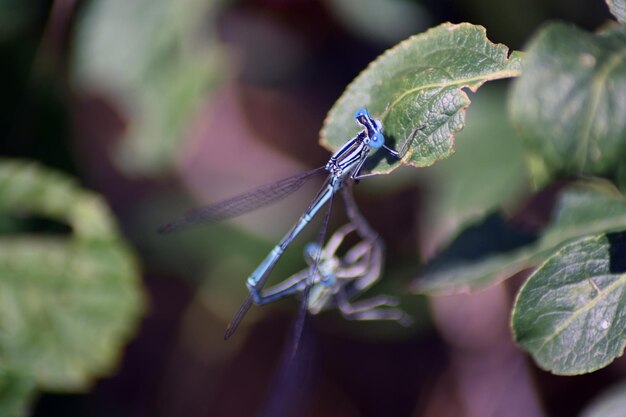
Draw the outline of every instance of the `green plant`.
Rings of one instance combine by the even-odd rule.
[[[122,348],[133,333],[143,309],[143,302],[138,269],[133,254],[120,236],[108,209],[100,197],[79,187],[65,175],[26,161],[2,159],[0,163],[0,224],[4,232],[0,240],[0,414],[7,416],[23,415],[38,391],[77,392],[88,389],[95,378],[112,373]],[[30,231],[32,224],[43,221],[50,226]]]
[[[454,151],[454,135],[465,125],[464,110],[470,103],[462,87],[475,92],[485,81],[516,76],[509,97],[508,115],[524,139],[530,179],[535,190],[552,189],[556,200],[549,223],[535,234],[517,229],[501,211],[506,199],[490,196],[442,240],[449,244],[438,260],[427,266],[412,287],[416,294],[440,295],[481,289],[531,267],[539,266],[518,293],[511,319],[515,341],[532,356],[540,367],[556,374],[570,375],[591,372],[607,365],[623,353],[626,337],[626,201],[622,193],[626,152],[626,34],[624,24],[624,2],[609,3],[618,21],[592,35],[565,23],[550,23],[541,28],[529,43],[525,54],[514,52],[507,56],[507,48],[489,43],[482,28],[466,24],[444,24],[400,43],[371,64],[349,87],[330,112],[321,134],[322,143],[333,150],[348,132],[343,131],[349,110],[362,104],[381,117],[391,142],[404,143],[416,127],[421,127],[403,163],[424,167],[449,156]],[[497,171],[492,179],[466,184],[465,193],[489,194],[490,182],[497,183]],[[372,169],[385,174],[397,166],[380,159]],[[472,238],[479,236],[488,244],[477,248]]]
[[[443,24],[398,44],[372,63],[347,89],[330,111],[321,132],[321,144],[334,150],[355,132],[349,121],[356,109],[364,106],[384,122],[386,138],[396,150],[408,139],[412,142],[402,163],[418,167],[438,185],[428,200],[424,221],[440,257],[426,266],[411,287],[414,293],[432,296],[479,290],[529,268],[537,268],[517,295],[512,318],[513,338],[543,368],[557,374],[582,374],[602,368],[622,354],[626,340],[626,261],[626,201],[624,197],[626,125],[626,58],[625,5],[623,1],[607,1],[618,22],[593,35],[559,22],[542,27],[523,53],[489,41],[484,28],[469,24]],[[93,380],[112,371],[122,346],[129,339],[143,309],[137,264],[100,197],[75,185],[68,177],[30,162],[5,160],[0,161],[0,248],[0,415],[24,415],[39,390],[74,392],[88,389]],[[190,0],[181,5],[163,1],[134,5],[121,1],[97,2],[87,8],[83,25],[78,28],[74,77],[75,87],[114,89],[131,123],[117,157],[126,172],[155,176],[169,169],[180,148],[180,138],[206,94],[218,88],[225,52],[219,42],[210,35],[210,49],[194,43],[208,5]],[[193,246],[198,259],[221,258],[222,253],[238,252],[237,261],[217,266],[218,283],[204,284],[212,305],[231,311],[226,286],[246,290],[240,282],[223,278],[250,270],[245,252],[256,259],[265,251],[264,244],[234,233],[214,233],[226,237]],[[466,90],[476,93],[486,82],[514,77],[507,109],[497,104],[473,114],[466,128],[465,113],[471,102]],[[523,210],[521,202],[545,193],[555,198],[549,222],[537,232],[518,228],[510,213]],[[382,175],[401,166],[397,160],[373,157],[369,169]],[[27,233],[29,223],[42,220],[63,233]],[[609,395],[609,403],[595,404],[586,415],[600,415],[603,406],[619,409],[619,402]],[[508,116],[524,139],[525,147],[517,142],[506,121]],[[472,144],[454,138],[474,129]],[[492,93],[482,90],[475,100]],[[503,98],[495,94],[493,104]]]

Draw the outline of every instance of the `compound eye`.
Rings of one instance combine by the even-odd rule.
[[[377,132],[372,136],[370,144],[373,148],[377,149],[383,146],[385,141],[384,137],[381,133]]]
[[[354,116],[355,119],[358,120],[361,118],[369,118],[369,114],[367,110],[362,108],[358,110],[357,110]]]

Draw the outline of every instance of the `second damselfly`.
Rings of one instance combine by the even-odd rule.
[[[232,333],[252,302],[262,304],[261,290],[268,276],[288,246],[312,220],[323,206],[332,201],[332,197],[346,185],[369,175],[361,172],[365,162],[372,152],[381,149],[396,158],[402,158],[409,144],[414,137],[414,132],[405,143],[400,153],[386,146],[382,122],[371,117],[366,109],[359,109],[354,116],[355,120],[363,129],[332,155],[325,166],[259,188],[215,204],[191,210],[179,219],[164,225],[158,229],[158,233],[169,233],[181,230],[196,223],[218,221],[237,216],[282,199],[301,187],[306,182],[317,175],[325,173],[327,177],[318,193],[296,223],[250,275],[246,282],[250,295],[227,330],[226,338]],[[320,235],[323,242],[324,226]]]

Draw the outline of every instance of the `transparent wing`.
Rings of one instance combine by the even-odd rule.
[[[181,218],[161,226],[157,231],[161,234],[167,234],[183,230],[198,223],[209,222],[215,222],[238,216],[256,209],[278,201],[284,198],[299,189],[312,178],[326,172],[324,167],[320,167],[270,184],[265,185],[253,190],[214,204],[190,210]]]
[[[324,245],[325,238],[332,209],[333,197],[331,196],[329,200],[321,227],[317,238],[318,250],[315,256],[314,262],[310,267],[309,281],[303,292],[301,304],[294,326],[292,338],[292,359],[295,357],[303,330],[308,310],[308,299],[311,288],[311,277],[315,275],[318,271],[319,264],[322,256],[322,249]]]
[[[251,294],[246,299],[243,304],[235,315],[228,327],[225,334],[225,339],[230,338],[237,328],[240,322],[253,304]],[[329,203],[318,239],[323,243],[324,238],[331,206],[332,206],[332,195],[329,199]],[[276,257],[267,268],[264,274],[259,279],[257,284],[261,289],[272,271],[279,257]],[[321,194],[326,188],[328,184],[328,178],[314,199],[307,210],[307,212],[311,210],[311,208],[318,200]],[[320,172],[326,172],[324,168],[321,168],[317,170],[309,171],[310,177],[314,176]],[[308,293],[308,289],[304,290],[305,295],[303,301],[306,313],[306,301]],[[293,227],[287,236],[292,236],[294,231]],[[316,261],[316,263],[319,263],[319,255]],[[299,334],[301,330],[295,333]]]

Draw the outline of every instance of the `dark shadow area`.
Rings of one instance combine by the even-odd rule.
[[[44,217],[36,216],[5,215],[0,218],[0,234],[21,233],[41,233],[57,235],[71,235],[72,229],[68,224]]]
[[[495,255],[505,254],[532,244],[539,238],[539,234],[520,228],[504,218],[501,213],[497,212],[489,215],[481,222],[468,227],[432,262],[427,264],[420,275],[426,275],[451,269],[470,262],[476,262]]]
[[[388,164],[392,164],[398,162],[398,158],[395,157],[383,149],[379,149],[379,150],[371,154],[366,161],[364,165],[364,171],[369,173],[373,169],[384,159]],[[400,152],[397,146],[402,146],[402,142],[399,143],[394,136],[389,136],[385,135],[385,145],[391,149]]]
[[[617,233],[610,233],[606,235],[610,245],[609,251],[610,263],[610,272],[614,274],[620,274],[626,272],[626,232],[621,232]]]

